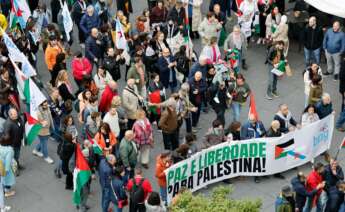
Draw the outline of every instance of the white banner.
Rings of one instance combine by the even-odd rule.
[[[345,7],[344,0],[305,0],[305,2],[311,5],[321,11],[326,13],[344,18],[345,18]]]
[[[276,138],[261,138],[246,140],[226,142],[203,150],[197,153],[191,157],[174,165],[165,171],[166,175],[167,185],[168,203],[178,193],[181,187],[186,187],[193,192],[199,190],[207,185],[238,176],[259,176],[270,175],[283,172],[292,168],[303,165],[330,148],[334,125],[334,115],[332,114],[321,120],[300,129]]]

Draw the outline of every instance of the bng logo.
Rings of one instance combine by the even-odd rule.
[[[324,142],[327,142],[329,137],[329,132],[328,128],[329,128],[327,124],[324,124],[322,127],[321,126],[317,135],[313,137],[313,146],[314,148],[318,146],[320,144]]]

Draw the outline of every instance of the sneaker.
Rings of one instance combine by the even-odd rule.
[[[275,97],[279,97],[279,96],[278,92],[274,91],[276,92],[272,92],[272,95]]]
[[[5,192],[5,197],[10,197],[15,195],[15,191],[14,190],[10,190],[10,191]]]
[[[11,206],[3,206],[5,207],[1,209],[1,212],[11,211],[9,210],[11,210]]]
[[[268,100],[272,100],[273,99],[272,96],[271,96],[267,94],[266,93],[266,97]]]
[[[340,80],[339,79],[339,75],[338,74],[334,74],[333,80],[336,81]]]
[[[260,43],[261,45],[262,39],[262,38],[259,38],[257,41],[258,46]]]
[[[274,177],[280,179],[284,180],[285,178],[282,174],[278,173],[279,174],[274,174]]]
[[[83,43],[80,44],[81,48],[85,49],[83,48],[85,48],[85,44]]]
[[[54,162],[49,156],[43,159],[48,163],[51,164],[55,163]]]
[[[326,72],[325,73],[321,73],[326,76],[327,76],[331,74],[332,73]]]
[[[193,133],[197,133],[198,131],[198,129],[194,127],[193,126],[192,131]]]
[[[32,154],[39,157],[43,157],[43,153],[40,152],[35,149],[32,151]]]

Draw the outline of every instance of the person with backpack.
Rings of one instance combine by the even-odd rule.
[[[111,187],[110,196],[111,202],[112,202],[114,206],[113,209],[114,212],[122,212],[122,209],[126,206],[128,205],[127,195],[126,195],[123,178],[124,178],[125,174],[125,171],[123,167],[116,167],[110,181],[110,189]]]
[[[151,184],[149,180],[143,177],[142,169],[140,168],[136,168],[135,171],[135,177],[129,180],[127,185],[127,189],[130,194],[130,197],[129,212],[146,212],[145,201],[153,190]]]

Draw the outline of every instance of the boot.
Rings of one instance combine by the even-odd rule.
[[[242,60],[242,68],[243,70],[247,70],[248,68],[247,64],[246,66],[246,61],[244,60]]]

